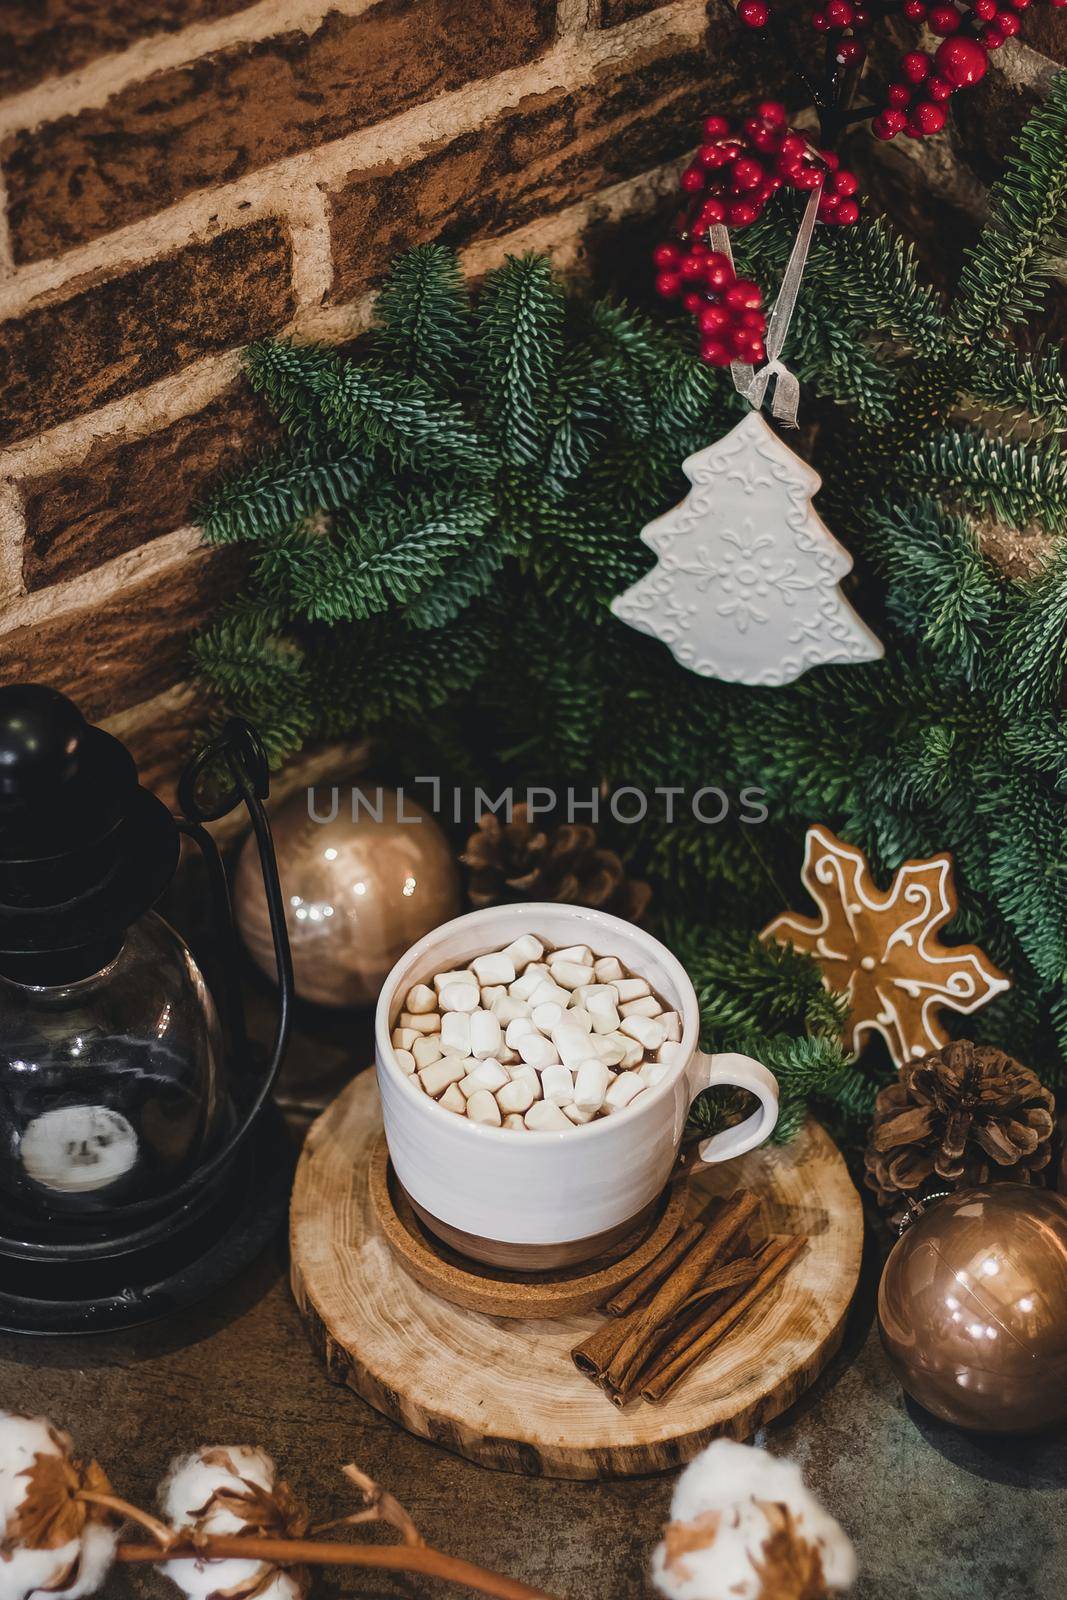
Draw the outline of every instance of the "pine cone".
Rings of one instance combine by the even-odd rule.
[[[599,847],[596,829],[587,824],[565,823],[544,828],[529,819],[525,804],[514,806],[511,822],[502,822],[492,813],[483,814],[459,858],[469,869],[467,894],[472,907],[479,908],[508,901],[539,900],[581,905],[606,911],[636,923],[643,917],[652,895],[648,884],[631,878],[617,853]]]
[[[879,1093],[865,1157],[866,1181],[883,1205],[890,1205],[903,1194],[915,1194],[929,1182],[961,1189],[988,1181],[991,1177],[1026,1183],[1050,1161],[1055,1100],[1033,1071],[996,1048],[959,1040],[902,1068],[899,1079]]]

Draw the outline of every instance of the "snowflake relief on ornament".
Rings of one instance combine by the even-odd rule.
[[[817,825],[808,830],[801,880],[820,912],[814,919],[787,912],[773,920],[760,936],[805,951],[816,959],[828,988],[848,995],[849,1009],[845,1032],[850,1047],[857,1052],[871,1033],[881,1034],[897,1067],[947,1045],[950,1037],[938,1014],[942,1007],[969,1015],[1009,988],[1010,980],[975,945],[945,946],[937,936],[956,913],[957,903],[950,854],[905,862],[896,872],[888,891],[881,892],[871,881],[868,864],[861,851],[841,841],[827,829]]]
[[[790,682],[813,665],[872,660],[883,655],[880,643],[845,600],[837,586],[852,562],[809,504],[821,484],[818,475],[779,439],[759,413],[753,411],[723,439],[686,459],[684,470],[694,488],[680,504],[645,527],[640,537],[657,555],[657,565],[611,604],[618,619],[664,642],[682,665],[703,676],[755,685],[774,686]]]

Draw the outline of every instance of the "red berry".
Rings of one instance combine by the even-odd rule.
[[[961,17],[954,5],[944,4],[933,7],[928,14],[927,22],[932,31],[939,35],[948,36],[957,32],[961,23]]]
[[[1021,23],[1017,14],[1010,10],[1001,10],[996,16],[995,25],[999,32],[1005,37],[1015,36],[1020,31]]]
[[[705,137],[709,140],[716,140],[729,136],[731,132],[731,122],[727,117],[720,115],[713,115],[706,118],[703,127]]]
[[[758,284],[750,280],[739,279],[727,288],[723,295],[724,305],[735,311],[754,310],[760,308],[762,301],[762,292]]]
[[[806,141],[802,135],[793,131],[789,131],[782,140],[781,152],[783,156],[799,157],[804,155],[808,147]]]
[[[791,175],[792,186],[803,191],[810,191],[819,187],[823,180],[823,173],[820,167],[813,165],[801,165]]]
[[[666,242],[658,245],[653,253],[653,261],[657,268],[664,272],[678,267],[681,261],[682,254],[678,246],[672,243]]]
[[[697,158],[701,167],[714,170],[726,166],[734,159],[736,152],[731,146],[721,143],[703,144],[699,149]]]
[[[856,7],[853,12],[852,27],[856,30],[866,29],[870,24],[871,20],[870,13],[866,10],[860,7]]]
[[[656,276],[655,285],[657,294],[665,298],[675,298],[678,294],[681,287],[681,276],[675,272],[662,272]]]
[[[839,170],[833,177],[833,193],[842,197],[850,197],[858,191],[859,181],[855,174],[846,170]]]
[[[767,318],[761,310],[753,309],[746,309],[741,312],[738,322],[740,326],[761,335],[766,331]]]
[[[905,0],[903,7],[903,13],[910,21],[924,21],[928,8],[925,0]]]
[[[835,59],[838,64],[846,68],[856,66],[862,63],[866,57],[866,47],[860,40],[853,38],[845,38],[837,46],[835,52]]]
[[[936,75],[932,75],[925,81],[924,91],[929,99],[938,102],[947,101],[954,91],[953,86],[944,79]]]
[[[971,8],[980,21],[989,21],[996,15],[998,8],[997,0],[973,0]]]
[[[850,199],[845,199],[838,205],[835,220],[838,225],[849,225],[856,222],[859,218],[860,212],[859,207],[855,201]]]
[[[889,85],[886,91],[886,98],[888,106],[905,107],[910,103],[912,95],[912,89],[910,85],[905,83],[895,82]]]
[[[832,193],[823,192],[816,215],[821,220],[829,221],[834,219],[840,202],[838,197]]]
[[[903,77],[912,83],[919,83],[927,77],[931,69],[930,57],[925,52],[908,52],[901,58],[900,67]]]
[[[740,0],[737,10],[738,17],[747,27],[759,29],[765,27],[770,17],[770,7],[765,0]]]
[[[715,252],[705,258],[704,269],[704,280],[712,290],[721,291],[735,281],[735,273],[729,259],[724,253]]]
[[[1032,0],[1009,0],[1009,4],[1017,11],[1022,11],[1028,8]]]
[[[756,221],[760,213],[760,206],[753,202],[745,200],[730,202],[727,207],[727,222],[732,226],[748,226]]]
[[[706,184],[703,172],[698,167],[690,166],[681,173],[680,186],[684,192],[692,194],[701,192]]]
[[[733,321],[731,313],[724,305],[706,305],[700,312],[697,319],[699,331],[706,335],[716,335],[731,326]]]
[[[853,9],[848,0],[827,0],[824,10],[824,15],[832,28],[844,28],[851,24],[853,16]]]
[[[979,32],[978,38],[981,45],[988,51],[999,49],[1005,42],[1005,37],[995,22],[986,24]]]
[[[694,282],[703,278],[704,274],[704,262],[701,256],[694,254],[690,254],[682,261],[680,270],[683,281],[688,282]]]
[[[723,222],[725,215],[725,208],[721,200],[715,197],[710,197],[702,203],[699,214],[699,223],[703,226],[709,226]]]
[[[763,121],[771,126],[780,128],[785,126],[787,122],[787,109],[780,101],[761,101],[756,108],[756,113]]]
[[[735,161],[732,171],[732,177],[734,188],[738,191],[743,191],[755,188],[759,185],[763,177],[763,169],[760,163],[751,157],[740,157]]]
[[[924,100],[916,104],[911,114],[911,120],[919,129],[924,136],[939,132],[946,122],[946,112],[942,106]]]
[[[824,32],[830,31],[830,24],[825,12],[820,11],[812,14],[811,21],[811,25],[815,31]]]
[[[986,54],[981,44],[965,36],[957,35],[942,42],[936,51],[935,60],[939,74],[955,88],[977,83],[986,73],[988,66]]]
[[[682,297],[682,302],[686,311],[694,315],[700,312],[707,303],[702,295],[691,290]]]
[[[732,358],[731,351],[725,343],[718,339],[706,339],[701,342],[700,349],[700,356],[706,363],[717,366],[725,366],[729,364]]]
[[[871,124],[872,130],[876,137],[882,140],[888,140],[893,138],[905,128],[907,120],[902,111],[892,108],[885,110],[874,117]]]

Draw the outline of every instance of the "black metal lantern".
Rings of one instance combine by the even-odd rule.
[[[285,1208],[290,1164],[287,1141],[270,1094],[289,1038],[292,997],[292,969],[273,848],[263,804],[270,786],[265,755],[252,727],[234,719],[185,771],[179,786],[180,819],[140,785],[132,758],[118,740],[86,722],[70,700],[39,685],[0,688],[0,1327],[47,1333],[87,1332],[147,1320],[218,1287],[267,1241]],[[245,803],[258,845],[278,968],[279,1012],[270,1056],[256,1063],[246,1035],[226,872],[205,824]],[[219,1006],[187,945],[152,908],[176,873],[183,832],[203,851],[223,950]]]

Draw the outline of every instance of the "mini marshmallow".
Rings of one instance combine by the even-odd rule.
[[[509,1069],[511,1082],[525,1083],[529,1088],[535,1101],[542,1098],[542,1093],[540,1075],[534,1067],[521,1062],[519,1064]]]
[[[478,1009],[480,1002],[480,992],[478,986],[472,982],[463,984],[457,982],[443,987],[440,993],[440,1004],[442,1012],[447,1013],[452,1012],[471,1013]]]
[[[641,1016],[631,1016],[622,1021],[619,1032],[639,1043],[643,1050],[656,1052],[665,1041],[665,1030],[662,1022],[658,1019],[652,1019]]]
[[[507,988],[503,985],[490,985],[481,987],[481,1006],[486,1009],[493,1009],[500,1002],[507,997]]]
[[[419,1073],[419,1081],[427,1094],[435,1098],[452,1084],[457,1084],[466,1076],[467,1064],[465,1059],[452,1055],[446,1055],[440,1060]]]
[[[553,950],[547,957],[550,967],[559,961],[580,965],[593,966],[593,955],[589,946],[577,945]]]
[[[398,1028],[403,1029],[408,1029],[420,1034],[439,1032],[441,1027],[441,1018],[437,1013],[421,1014],[414,1014],[406,1012],[401,1012],[398,1021]]]
[[[517,1019],[530,1017],[532,1009],[528,1001],[516,998],[505,991],[503,996],[494,1002],[491,1008],[502,1026],[506,1028],[508,1024]]]
[[[446,1051],[454,1052],[462,1056],[468,1056],[470,1052],[470,1016],[467,1012],[449,1011],[441,1019],[441,1035],[442,1043]]]
[[[647,1062],[638,1069],[638,1074],[647,1086],[652,1087],[661,1081],[671,1071],[671,1063],[658,1061],[656,1062]]]
[[[578,989],[594,982],[593,966],[566,960],[557,960],[552,962],[550,970],[552,981],[568,990]]]
[[[627,1002],[644,996],[648,996],[651,992],[648,982],[642,978],[622,977],[619,980],[614,980],[620,1002]]]
[[[569,1103],[561,1107],[564,1114],[571,1123],[578,1125],[583,1125],[593,1120],[597,1112],[583,1110],[574,1103]]]
[[[599,1059],[609,1068],[622,1063],[632,1042],[617,1034],[607,1035],[594,1035],[590,1041]]]
[[[444,987],[454,983],[464,983],[468,984],[473,982],[470,971],[457,969],[444,972],[434,975],[432,982],[438,996]]]
[[[604,1104],[611,1111],[617,1111],[627,1107],[646,1087],[638,1072],[627,1071],[619,1074],[607,1090]]]
[[[533,990],[529,997],[529,1004],[533,1010],[540,1005],[554,1003],[563,1008],[567,1007],[571,998],[570,992],[549,980],[544,980]]]
[[[603,1105],[607,1090],[614,1077],[605,1064],[598,1059],[590,1059],[583,1062],[578,1068],[574,1082],[574,1104],[580,1111],[594,1113]]]
[[[505,952],[492,952],[476,957],[471,963],[471,969],[481,984],[508,985],[516,980],[517,974],[512,958]]]
[[[415,1041],[420,1035],[415,1030],[406,1028],[395,1028],[391,1034],[391,1042],[394,1049],[410,1051]]]
[[[677,1043],[681,1038],[681,1019],[678,1011],[667,1011],[660,1014],[659,1019],[666,1029],[666,1040]]]
[[[461,1090],[461,1085],[451,1084],[437,1103],[450,1111],[462,1116],[467,1113],[467,1102]]]
[[[510,958],[517,972],[521,972],[532,962],[540,960],[544,952],[543,944],[533,934],[524,934],[503,949],[502,954]]]
[[[437,1002],[434,990],[422,983],[414,986],[408,993],[405,1000],[405,1010],[413,1014],[424,1014],[429,1013],[436,1009]]]
[[[501,1045],[496,1053],[496,1059],[506,1066],[520,1061],[517,1051],[504,1044]]]
[[[533,1089],[526,1080],[513,1079],[497,1091],[497,1102],[502,1112],[520,1115],[530,1109],[537,1099]]]
[[[516,1047],[522,1060],[526,1063],[539,1069],[558,1064],[557,1050],[554,1044],[536,1032],[532,1032],[519,1037]]]
[[[564,1013],[564,1007],[554,1001],[548,1001],[532,1007],[532,1020],[535,1028],[540,1032],[547,1035],[551,1033],[552,1029],[560,1020]]]
[[[620,1032],[612,1037],[625,1041],[625,1047],[621,1065],[624,1070],[635,1068],[641,1064],[644,1059],[644,1048],[639,1039],[627,1036]],[[648,1019],[637,1019],[643,1021]]]
[[[405,1074],[409,1076],[416,1071],[416,1061],[414,1055],[406,1049],[394,1049],[394,1056],[397,1063]]]
[[[590,1018],[593,1032],[603,1034],[614,1032],[619,1026],[620,1018],[619,1011],[611,994],[603,990],[595,994],[586,993],[584,997],[585,1008]]]
[[[661,1045],[656,1053],[656,1061],[660,1064],[673,1065],[683,1058],[682,1046],[679,1041],[668,1040]]]
[[[653,996],[643,996],[630,1001],[621,1003],[619,1007],[620,1014],[623,1018],[636,1017],[650,1018],[659,1016],[661,1013],[659,1004]]]
[[[534,1105],[525,1113],[524,1124],[529,1131],[559,1131],[571,1129],[572,1124],[559,1107],[553,1101],[541,1100]]]
[[[506,1044],[513,1049],[518,1049],[519,1041],[525,1036],[538,1033],[530,1016],[525,1016],[514,1019],[507,1024],[505,1036]]]
[[[491,1011],[477,1010],[470,1017],[470,1046],[472,1055],[483,1059],[494,1055],[502,1041],[500,1022]]]
[[[532,962],[515,982],[509,985],[509,992],[514,998],[527,999],[536,987],[549,976],[549,970],[546,964],[538,962]]]
[[[430,1066],[444,1054],[440,1040],[440,1035],[423,1035],[417,1037],[412,1047],[412,1054],[417,1065],[420,1069]]]
[[[591,1056],[590,1037],[586,1032],[565,1017],[552,1031],[552,1042],[559,1054],[559,1058],[567,1068],[576,1068]]]
[[[477,1090],[466,1103],[466,1111],[468,1119],[479,1124],[494,1126],[500,1126],[502,1121],[500,1109],[494,1096],[487,1090]]]
[[[522,1115],[513,1113],[505,1116],[503,1120],[503,1127],[508,1129],[517,1130],[525,1130],[525,1123]]]
[[[480,1089],[486,1089],[494,1093],[509,1083],[509,1075],[506,1069],[496,1060],[489,1059],[479,1062],[461,1082],[459,1087],[467,1098]]]
[[[544,1098],[562,1105],[574,1100],[574,1079],[570,1070],[562,1065],[550,1065],[545,1067],[541,1074],[541,1085]]]
[[[583,1005],[570,1005],[565,1014],[565,1019],[588,1035],[592,1032],[592,1019]],[[576,991],[575,994],[580,994],[584,991]]]
[[[598,983],[614,983],[624,977],[624,970],[617,958],[613,957],[599,958],[594,963],[594,972]]]

